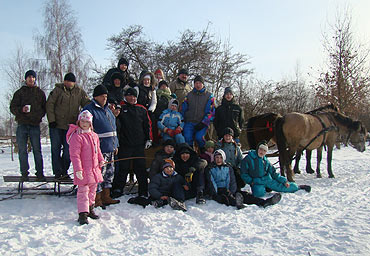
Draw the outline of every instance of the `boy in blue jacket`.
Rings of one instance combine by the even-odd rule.
[[[311,192],[311,187],[307,185],[302,185],[298,186],[296,183],[287,181],[286,177],[282,176],[276,172],[276,170],[267,159],[266,154],[268,150],[268,146],[266,141],[261,141],[257,146],[257,150],[253,150],[249,152],[247,156],[242,160],[241,169],[241,176],[244,181],[251,186],[252,194],[257,197],[263,197],[266,192],[266,187],[274,191],[281,192],[286,192],[293,193],[299,190],[299,189],[303,189],[308,192]]]
[[[161,131],[161,135],[164,141],[168,140],[169,139],[174,139],[176,142],[176,144],[180,144],[185,142],[185,139],[182,133],[184,125],[183,118],[183,116],[177,111],[178,105],[178,100],[174,99],[171,99],[168,105],[168,109],[164,110],[161,115],[160,114],[159,120],[157,123],[158,129],[162,130]]]

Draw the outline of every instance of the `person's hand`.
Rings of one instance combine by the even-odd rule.
[[[57,123],[55,122],[50,122],[49,124],[49,128],[56,128],[57,127]]]
[[[175,135],[182,133],[182,129],[179,125],[175,130],[174,134],[175,132]]]
[[[168,129],[167,132],[169,136],[173,137],[177,134],[175,134],[175,130],[171,129]]]
[[[145,149],[149,149],[152,145],[152,141],[151,140],[147,140],[145,144]]]
[[[189,190],[189,187],[187,185],[183,185],[184,190],[187,191]]]
[[[83,174],[82,170],[80,171],[76,171],[75,174],[76,177],[81,180],[83,179]]]
[[[287,188],[291,187],[290,186],[289,182],[287,182],[283,185]]]
[[[105,161],[101,161],[99,164],[99,167],[101,168],[107,163]]]
[[[160,199],[164,200],[168,200],[168,196],[161,196]]]
[[[201,130],[206,127],[208,126],[201,122],[197,124],[194,126],[195,131],[196,130],[197,131]]]

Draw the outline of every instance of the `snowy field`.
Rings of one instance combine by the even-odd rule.
[[[207,205],[197,206],[194,199],[187,202],[188,212],[173,211],[169,206],[159,209],[149,206],[144,209],[140,206],[127,204],[128,196],[121,197],[121,203],[96,212],[101,216],[100,220],[89,220],[90,224],[81,226],[77,222],[76,196],[59,197],[47,195],[27,196],[0,201],[0,255],[165,255],[313,255],[370,255],[370,151],[360,153],[352,148],[343,148],[334,152],[333,167],[335,179],[328,179],[326,171],[326,157],[321,165],[324,178],[318,179],[312,174],[296,175],[297,184],[308,184],[312,186],[312,193],[300,191],[294,194],[284,194],[280,203],[265,209],[252,205],[238,211],[234,208],[221,205],[213,201],[207,201]],[[1,175],[18,175],[18,155],[12,163],[9,148],[5,148],[5,153],[0,154]],[[45,175],[51,175],[50,145],[43,145]],[[1,177],[0,184],[0,192],[16,189],[17,183],[4,183]],[[306,161],[302,160],[300,167],[304,169]],[[31,153],[30,162],[33,167],[33,157]],[[270,158],[272,163],[276,163],[276,158]],[[38,183],[28,183],[29,187]],[[0,195],[1,199],[10,195]]]

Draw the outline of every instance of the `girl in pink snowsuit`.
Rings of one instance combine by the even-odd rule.
[[[92,122],[93,116],[87,109],[79,114],[78,118],[77,125],[70,124],[67,134],[67,141],[69,145],[70,158],[73,165],[74,173],[74,185],[78,185],[77,198],[77,205],[79,216],[78,220],[81,225],[88,224],[87,216],[94,219],[100,218],[94,212],[94,207],[97,185],[104,180],[101,173],[101,168],[104,164],[104,159],[100,149],[100,145],[98,136],[94,131],[93,133]]]

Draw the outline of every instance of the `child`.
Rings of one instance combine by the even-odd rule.
[[[263,197],[266,192],[266,187],[274,191],[281,192],[285,192],[294,193],[300,189],[304,189],[307,193],[311,191],[311,187],[307,185],[302,185],[298,186],[295,182],[288,182],[286,178],[277,173],[275,169],[268,160],[265,156],[268,150],[268,146],[266,141],[261,141],[257,146],[257,150],[253,150],[249,152],[247,156],[243,160],[241,166],[241,176],[244,181],[251,186],[252,194],[257,197]]]
[[[166,159],[162,167],[162,172],[155,175],[151,180],[149,184],[149,192],[150,196],[154,201],[151,203],[157,208],[161,207],[169,203],[173,209],[186,211],[185,198],[185,190],[189,190],[183,177],[177,173],[174,169],[174,162],[170,159]]]
[[[182,134],[183,127],[184,125],[183,120],[183,116],[177,110],[179,102],[175,99],[171,99],[168,105],[168,109],[164,110],[162,114],[160,116],[158,123],[158,128],[162,131],[161,134],[164,141],[168,139],[174,138],[176,142],[176,144],[180,144],[185,143],[185,140],[183,135]]]
[[[158,89],[156,90],[157,98],[157,104],[156,108],[154,112],[156,119],[159,120],[159,118],[163,111],[167,109],[169,101],[174,97],[171,96],[171,92],[166,81],[165,80],[161,80],[158,85]]]
[[[207,164],[209,164],[214,161],[214,156],[215,144],[212,140],[208,140],[205,144],[205,151],[199,155],[200,157],[201,158],[207,161]]]
[[[80,225],[88,224],[87,216],[93,219],[97,219],[100,217],[94,213],[94,207],[97,185],[99,182],[103,182],[103,178],[101,172],[101,168],[104,164],[104,159],[100,149],[100,145],[98,136],[94,131],[93,133],[92,122],[93,116],[87,109],[79,114],[78,118],[77,125],[70,124],[67,134],[67,140],[69,144],[69,148],[70,156],[74,171],[74,185],[78,185],[77,200],[77,205],[79,216],[78,221]]]
[[[277,193],[271,197],[267,199],[262,199],[255,197],[247,192],[243,191],[237,192],[237,186],[235,177],[233,169],[230,165],[226,164],[225,159],[226,157],[224,151],[220,149],[215,151],[214,156],[214,162],[209,165],[206,170],[208,183],[209,183],[209,194],[212,198],[214,200],[222,204],[235,206],[239,209],[245,208],[244,204],[255,204],[259,206],[264,207],[275,204],[281,200],[281,194]]]

